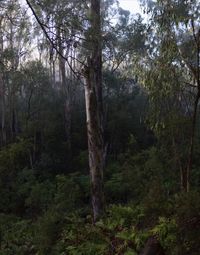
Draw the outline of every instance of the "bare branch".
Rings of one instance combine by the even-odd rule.
[[[37,21],[45,35],[52,47],[56,51],[58,55],[66,61],[70,69],[74,75],[77,79],[80,79],[80,73],[75,71],[69,62],[68,58],[63,55],[58,49],[56,44],[53,42],[45,28],[44,24],[41,21],[34,9],[29,0],[26,0],[27,5],[28,5]]]

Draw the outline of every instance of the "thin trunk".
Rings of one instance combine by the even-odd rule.
[[[5,108],[6,110],[5,103],[5,87],[3,77],[2,71],[1,69],[0,78],[0,99],[1,115],[1,141],[2,145],[5,145],[6,143],[6,135],[5,118]]]
[[[186,170],[183,171],[183,182],[182,184],[183,190],[189,192],[190,184],[190,175],[192,168],[193,160],[194,142],[195,135],[195,131],[197,116],[198,104],[200,96],[199,95],[199,91],[198,93],[195,100],[194,106],[194,110],[192,120],[192,126],[190,140],[190,144],[188,157],[188,161]]]
[[[5,109],[6,111],[5,102],[5,87],[3,75],[3,67],[1,63],[0,68],[0,98],[1,116],[1,144],[4,145],[6,144],[6,135],[5,118]],[[0,57],[2,56],[3,52],[3,40],[2,23],[2,18],[0,21]]]
[[[42,134],[40,130],[36,130],[34,136],[34,140],[33,153],[32,160],[31,164],[33,165],[34,163],[39,162],[41,154],[42,138]]]
[[[67,81],[66,72],[65,60],[60,56],[59,57],[59,65],[61,77],[62,89],[64,96],[64,109],[65,125],[65,129],[67,140],[68,149],[68,153],[70,153],[71,149],[71,107],[70,90],[69,85]],[[62,47],[61,37],[62,37],[60,29],[58,28],[57,32],[58,40],[59,51],[63,56],[63,45]]]
[[[94,221],[96,221],[102,214],[104,210],[103,178],[103,155],[104,157],[103,148],[103,132],[102,119],[103,113],[102,102],[102,67],[101,32],[100,5],[100,0],[91,0],[91,33],[90,38],[92,41],[91,49],[92,48],[90,57],[88,59],[88,65],[85,71],[85,93],[86,105],[87,127],[88,140],[89,162],[91,181],[91,189],[93,213]]]
[[[52,63],[52,69],[53,83],[53,88],[56,89],[56,77],[55,64],[55,60],[53,60]]]
[[[198,105],[200,97],[200,29],[199,29],[197,34],[195,34],[195,30],[193,21],[192,20],[193,35],[196,46],[196,50],[197,50],[196,54],[196,58],[197,64],[196,68],[192,68],[191,70],[196,81],[197,85],[197,93],[195,98],[193,114],[192,119],[192,124],[190,140],[190,145],[188,154],[188,158],[187,167],[185,171],[184,170],[183,187],[184,191],[189,192],[190,186],[190,178],[193,162],[194,147],[195,133],[197,119],[198,109]]]
[[[12,140],[14,140],[17,134],[17,121],[16,102],[16,90],[14,80],[12,80],[10,91],[10,128],[11,136]],[[9,44],[11,51],[13,54],[13,56],[11,60],[11,69],[13,73],[17,70],[19,62],[17,54],[15,54],[14,39],[14,35],[13,24],[14,23],[10,22],[10,37]],[[13,19],[11,16],[11,20]]]

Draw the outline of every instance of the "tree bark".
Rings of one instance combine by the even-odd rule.
[[[195,34],[195,30],[193,21],[191,21],[192,24],[194,41],[196,46],[196,66],[193,67],[189,65],[189,67],[194,76],[194,80],[196,80],[197,88],[196,97],[195,97],[193,114],[192,119],[192,125],[191,129],[190,142],[188,155],[188,159],[186,169],[183,173],[184,173],[183,178],[183,190],[187,192],[189,192],[190,186],[190,178],[193,162],[194,146],[195,138],[195,134],[197,118],[198,110],[198,106],[200,98],[200,29],[199,29],[197,34]]]
[[[62,92],[63,92],[65,98],[64,99],[64,110],[65,128],[66,137],[67,139],[68,151],[69,155],[71,151],[71,109],[70,86],[68,82],[67,83],[66,70],[66,62],[61,56],[57,56],[59,57],[59,66],[61,77]],[[62,35],[60,30],[58,27],[57,31],[58,43],[59,51],[63,56],[63,46],[61,41]],[[59,28],[59,25],[58,26]]]
[[[5,87],[3,78],[2,69],[0,72],[0,99],[1,115],[1,144],[2,146],[6,144],[6,135],[5,118]]]
[[[197,118],[198,106],[200,95],[200,91],[199,91],[198,91],[194,104],[194,110],[192,118],[192,126],[191,130],[190,143],[188,157],[187,167],[185,171],[183,171],[183,176],[182,181],[183,179],[182,187],[184,191],[189,192],[190,186],[190,176],[192,168],[193,161],[194,143],[195,134],[196,122]],[[199,88],[197,89],[199,90]]]
[[[5,145],[6,143],[6,135],[5,118],[5,109],[6,111],[5,102],[5,87],[3,75],[3,64],[0,64],[0,99],[1,117],[1,145]],[[3,40],[2,23],[2,17],[0,20],[0,56],[2,60],[3,48]]]
[[[103,136],[103,128],[102,121],[103,117],[102,94],[102,60],[101,37],[101,29],[100,6],[101,0],[91,0],[91,31],[90,35],[91,49],[90,55],[88,58],[88,64],[85,71],[85,92],[86,108],[87,126],[88,142],[89,162],[91,182],[91,189],[92,203],[94,222],[101,216],[104,210],[103,178]]]

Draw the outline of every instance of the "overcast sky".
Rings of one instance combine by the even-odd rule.
[[[119,0],[120,6],[124,9],[128,10],[132,13],[139,13],[137,12],[141,13],[141,10],[139,0]]]
[[[120,6],[124,9],[128,10],[133,13],[141,12],[139,1],[140,0],[118,0],[120,4]],[[20,2],[25,3],[25,0],[20,0]]]

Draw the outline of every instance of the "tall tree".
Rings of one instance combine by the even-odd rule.
[[[162,135],[167,131],[170,138],[176,161],[180,169],[180,179],[181,189],[185,191],[189,191],[191,171],[193,166],[193,161],[198,109],[200,94],[200,40],[199,17],[200,9],[198,1],[178,1],[171,0],[165,1],[150,2],[148,11],[152,13],[151,25],[149,31],[149,46],[146,58],[141,61],[143,67],[143,72],[146,76],[143,81],[149,92],[151,99],[151,105],[155,106],[153,111],[155,123],[154,127],[158,128]],[[181,122],[187,124],[187,128],[183,130],[180,124]],[[180,134],[183,134],[181,138]]]
[[[6,142],[6,137],[5,120],[5,90],[4,75],[4,67],[2,59],[3,59],[3,27],[2,29],[3,23],[3,18],[1,15],[0,20],[0,55],[1,59],[0,68],[0,92],[1,110],[1,145],[4,145]]]
[[[19,92],[19,88],[17,82],[17,77],[19,68],[22,60],[26,56],[27,50],[27,46],[29,43],[29,27],[30,23],[25,10],[21,8],[17,1],[10,0],[8,1],[2,1],[0,8],[0,43],[1,47],[0,51],[1,59],[0,67],[1,71],[1,110],[2,144],[8,142],[16,137],[18,131],[17,120],[18,116],[17,109],[17,93]]]
[[[101,22],[101,0],[91,0],[90,15],[90,29],[88,41],[90,42],[90,53],[87,60],[87,65],[85,68],[84,76],[85,78],[85,96],[86,104],[87,126],[88,141],[89,161],[91,181],[92,202],[93,210],[94,222],[102,215],[104,208],[103,181],[104,152],[103,133],[103,113],[102,90],[102,45]]]
[[[92,205],[93,209],[94,221],[96,221],[103,211],[104,206],[103,185],[103,167],[104,163],[103,142],[103,126],[102,122],[103,116],[102,89],[102,55],[101,12],[101,1],[91,0],[90,3],[90,14],[87,22],[83,19],[82,29],[81,33],[86,30],[85,39],[89,45],[86,56],[87,60],[87,64],[84,64],[84,69],[83,73],[85,80],[85,95],[86,107],[88,139],[89,162],[91,181]],[[63,59],[67,62],[68,66],[72,69],[69,61],[68,56],[64,55],[63,49],[60,40],[60,45],[56,45],[50,36],[45,26],[29,1],[27,0],[27,4],[28,4],[41,27],[52,46],[63,60],[60,59],[62,75],[65,76],[64,71],[64,64]],[[71,46],[74,39],[77,35],[74,31],[73,26],[69,27],[64,26],[60,31],[59,36],[64,32],[70,30],[72,33],[70,39],[67,43],[67,48]],[[66,15],[69,10],[72,15],[71,19],[73,20],[75,14],[71,9],[71,2],[65,4],[64,9],[66,8]],[[79,25],[76,19],[75,26],[76,30]],[[88,8],[87,4],[85,4],[86,11],[85,18]],[[74,23],[67,19],[67,24]],[[67,80],[63,76],[64,81]],[[80,31],[78,37],[80,36]]]

